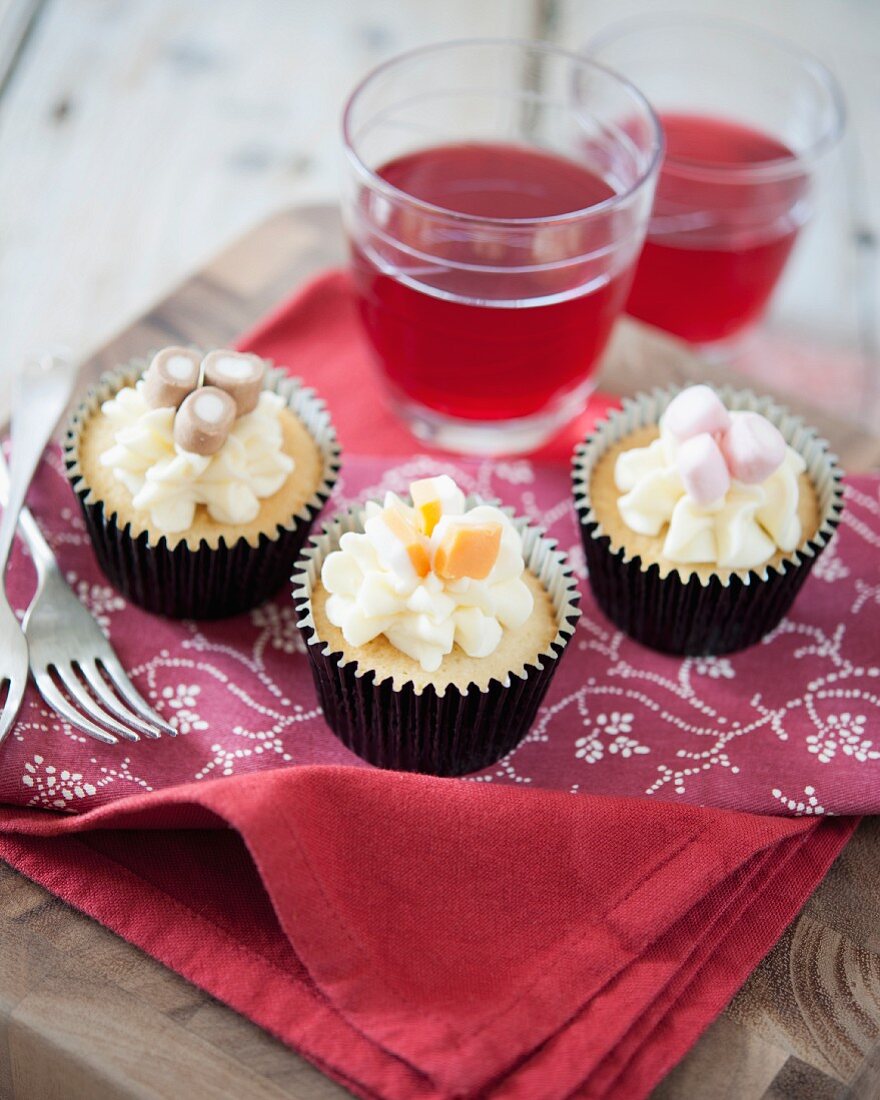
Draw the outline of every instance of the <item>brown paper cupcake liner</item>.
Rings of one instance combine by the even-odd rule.
[[[182,539],[171,547],[164,536],[151,545],[148,532],[133,534],[130,522],[120,526],[115,512],[108,514],[101,500],[93,496],[77,461],[82,428],[103,403],[139,378],[150,363],[144,358],[105,374],[92,388],[72,416],[64,446],[64,458],[68,476],[78,500],[101,569],[113,585],[130,600],[148,611],[174,618],[210,619],[230,616],[258,605],[284,586],[314,522],[330,495],[340,470],[340,451],[328,409],[314,391],[267,363],[265,388],[283,397],[317,444],[324,461],[320,485],[289,521],[259,535],[256,546],[243,537],[229,544],[222,537],[215,548],[203,540],[195,550]]]
[[[705,582],[692,572],[685,580],[676,569],[663,576],[656,562],[646,568],[638,555],[629,556],[625,547],[614,548],[591,505],[590,484],[595,465],[608,448],[639,428],[656,424],[680,386],[625,399],[623,409],[604,420],[574,453],[572,474],[574,498],[586,559],[590,586],[601,609],[615,625],[650,648],[681,655],[725,654],[752,645],[777,626],[791,606],[812,567],[835,531],[843,509],[842,472],[824,440],[801,420],[769,398],[759,397],[750,391],[723,387],[716,390],[730,411],[754,411],[763,415],[779,429],[788,444],[802,456],[818,496],[820,521],[814,536],[780,562],[723,577],[714,574]]]
[[[293,577],[293,596],[318,696],[326,719],[338,738],[358,756],[381,768],[448,776],[461,775],[486,768],[513,750],[529,730],[578,621],[580,596],[567,559],[539,528],[528,526],[526,519],[512,518],[523,539],[524,558],[529,570],[541,580],[552,600],[558,632],[552,642],[519,670],[512,670],[504,683],[492,678],[484,690],[472,682],[465,690],[450,684],[441,694],[432,683],[420,690],[411,683],[396,684],[390,675],[378,681],[375,670],[361,667],[356,659],[334,651],[317,636],[311,609],[311,594],[326,556],[338,547],[343,533],[362,530],[362,505],[335,517],[308,545]],[[482,503],[471,497],[467,505]]]

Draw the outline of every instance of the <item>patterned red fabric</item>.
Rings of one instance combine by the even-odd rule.
[[[721,658],[678,659],[651,651],[625,637],[601,616],[583,579],[583,616],[531,732],[515,752],[474,778],[482,784],[522,784],[574,792],[640,796],[770,814],[859,814],[879,811],[880,683],[877,678],[880,515],[876,478],[855,478],[847,484],[847,509],[839,532],[815,568],[787,620],[759,646]],[[99,572],[56,454],[45,463],[31,496],[32,505],[77,591],[108,632],[121,658],[142,690],[180,731],[178,739],[107,747],[82,736],[52,715],[31,687],[19,721],[3,750],[0,802],[80,812],[133,793],[292,764],[364,764],[333,737],[318,708],[289,590],[250,613],[221,622],[181,623],[157,618],[123,601]],[[547,526],[583,578],[583,556],[565,468],[520,461],[470,463],[422,456],[389,459],[349,456],[329,511],[390,489],[405,490],[411,480],[447,468],[466,490],[498,498]],[[15,607],[25,610],[34,584],[30,566],[21,554],[13,562],[9,587]]]
[[[452,781],[380,772],[361,763],[334,740],[317,709],[288,594],[226,624],[169,623],[127,606],[100,578],[55,453],[41,471],[30,502],[76,589],[102,623],[136,682],[180,731],[178,739],[107,748],[80,737],[29,696],[0,768],[0,856],[271,1031],[361,1096],[642,1096],[677,1061],[765,953],[820,879],[855,823],[821,815],[877,812],[876,766],[880,512],[877,480],[857,478],[848,487],[847,519],[783,626],[764,645],[726,659],[681,661],[651,653],[621,637],[601,616],[585,591],[585,615],[532,733],[516,752],[481,775]],[[380,408],[345,278],[335,273],[315,282],[243,343],[290,365],[328,397],[347,451],[387,446],[390,458],[347,459],[335,503],[344,503],[437,469],[437,459],[412,456],[412,443]],[[548,525],[583,573],[564,466],[519,461],[455,463],[453,472],[467,488],[501,498]],[[33,588],[29,566],[20,550],[9,575],[12,601],[23,609]]]

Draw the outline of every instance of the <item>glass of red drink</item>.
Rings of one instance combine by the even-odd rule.
[[[631,80],[644,92],[662,121],[666,145],[646,240],[626,306],[627,313],[707,348],[721,358],[762,315],[814,204],[815,167],[841,135],[844,119],[843,98],[836,80],[821,63],[785,42],[756,29],[733,22],[685,16],[630,19],[608,29],[588,47],[588,54]]]
[[[659,123],[642,95],[627,81],[580,56],[544,44],[503,40],[471,40],[421,48],[384,64],[367,77],[350,97],[342,122],[348,173],[343,206],[363,324],[397,410],[417,436],[449,449],[472,453],[514,453],[536,448],[584,407],[600,354],[626,298],[645,232],[662,145]]]

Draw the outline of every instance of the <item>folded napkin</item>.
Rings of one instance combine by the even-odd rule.
[[[851,831],[851,822],[773,818],[620,798],[531,791],[347,767],[301,766],[135,795],[72,817],[11,809],[3,812],[0,851],[13,865],[282,1038],[358,1095],[394,1098],[485,1096],[497,1097],[640,1096],[679,1058],[771,945]]]
[[[649,652],[620,636],[585,597],[585,616],[532,732],[522,746],[497,766],[463,781],[382,773],[361,763],[334,739],[318,712],[288,594],[226,624],[169,623],[127,606],[99,574],[54,453],[39,474],[30,503],[80,595],[103,624],[137,683],[181,731],[178,739],[107,748],[78,736],[29,696],[0,768],[0,856],[283,1039],[360,1096],[643,1096],[691,1045],[794,916],[854,827],[854,820],[827,816],[876,811],[877,643],[879,512],[877,479],[854,479],[842,528],[786,621],[765,644],[724,659],[683,661]],[[336,505],[437,470],[437,459],[417,457],[393,420],[388,434],[345,277],[333,273],[315,282],[244,343],[291,366],[328,396],[345,446],[389,447],[391,459],[346,459]],[[547,524],[583,572],[564,468],[521,461],[455,463],[451,471],[467,488],[498,497]],[[34,582],[20,549],[10,571],[13,602],[24,608]]]

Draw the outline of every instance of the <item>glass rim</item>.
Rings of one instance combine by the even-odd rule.
[[[582,221],[615,208],[629,200],[657,175],[664,151],[663,131],[657,114],[647,99],[632,82],[613,70],[583,54],[544,41],[502,36],[488,36],[446,40],[417,47],[398,53],[372,68],[355,86],[346,100],[342,114],[342,134],[344,154],[355,173],[368,181],[373,189],[389,198],[401,200],[428,213],[468,223],[494,226],[539,227],[565,224],[572,221]],[[356,150],[352,130],[352,116],[357,100],[375,79],[398,65],[432,53],[439,53],[467,46],[486,46],[509,47],[535,51],[562,58],[609,78],[626,92],[647,117],[652,133],[649,162],[629,187],[593,205],[560,214],[529,218],[503,218],[470,214],[454,210],[418,198],[388,182],[365,163]]]
[[[720,165],[694,158],[666,155],[664,164],[690,173],[695,179],[737,181],[746,181],[802,174],[804,166],[815,162],[836,145],[844,130],[847,116],[846,100],[839,81],[824,62],[807,50],[775,33],[741,20],[709,15],[693,15],[681,12],[629,16],[615,22],[588,41],[584,47],[587,57],[613,43],[637,34],[682,26],[689,30],[723,31],[753,42],[762,42],[770,45],[794,61],[824,89],[831,107],[832,120],[815,141],[801,152],[742,165]]]

